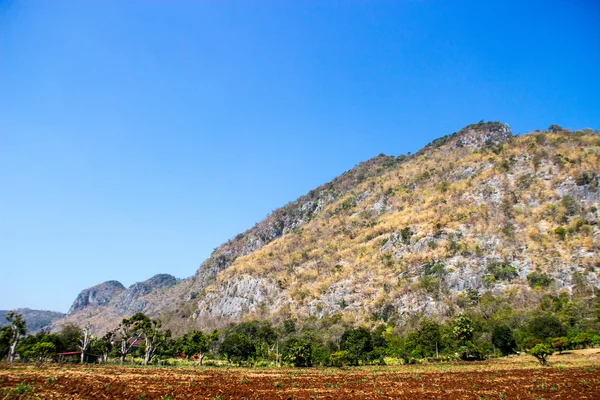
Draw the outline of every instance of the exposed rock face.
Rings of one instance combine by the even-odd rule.
[[[496,122],[490,122],[486,123],[480,122],[480,123],[469,125],[450,135],[444,136],[434,140],[423,148],[416,154],[422,154],[426,151],[446,145],[446,150],[450,151],[453,149],[465,147],[471,149],[477,149],[499,145],[508,141],[513,137],[511,130],[507,124]]]
[[[42,310],[35,310],[27,308],[22,308],[13,310],[17,314],[21,314],[26,323],[26,327],[28,334],[33,334],[38,332],[42,329],[47,328],[55,321],[65,317],[64,313]],[[9,311],[10,310],[0,310],[0,326],[5,326],[7,322],[5,318]]]
[[[191,298],[213,282],[218,273],[232,265],[237,258],[252,253],[282,236],[292,232],[319,215],[326,205],[330,204],[353,189],[356,185],[375,175],[379,174],[382,169],[390,168],[410,158],[405,156],[395,157],[381,154],[365,162],[361,162],[358,166],[336,178],[332,181],[313,190],[296,200],[275,211],[253,227],[217,248],[210,257],[201,264],[195,276],[187,297]]]
[[[70,315],[80,311],[88,307],[94,307],[105,306],[114,298],[124,291],[126,289],[119,281],[111,280],[84,290],[79,294],[70,308],[68,314]]]
[[[177,283],[177,279],[173,276],[168,274],[158,274],[145,281],[135,283],[128,288],[113,302],[116,309],[125,314],[130,313],[143,312],[147,302],[139,299],[143,296],[155,291],[163,289],[174,285]]]
[[[477,123],[433,142],[413,156],[392,164],[390,169],[378,168],[378,174],[354,182],[351,188],[322,203],[320,210],[296,225],[298,229],[264,243],[242,257],[233,257],[213,281],[209,281],[204,295],[194,298],[199,309],[192,316],[206,326],[217,326],[247,318],[266,318],[276,321],[283,315],[294,318],[319,317],[341,312],[358,321],[382,319],[400,322],[406,316],[423,313],[442,317],[461,312],[458,303],[468,294],[489,291],[497,295],[510,291],[515,307],[533,307],[542,292],[532,288],[531,273],[547,277],[546,292],[600,287],[600,230],[598,226],[599,179],[600,139],[597,132],[538,133],[514,138],[507,125],[498,123]],[[565,233],[560,238],[555,230],[562,225]]]
[[[178,281],[164,274],[119,290],[106,307],[96,307],[97,313],[90,313],[90,293],[82,292],[73,308],[87,312],[77,314],[78,322],[85,318],[106,329],[124,317],[139,311],[162,318],[164,325],[179,333],[192,328],[206,329],[253,318],[279,322],[287,318],[321,317],[337,313],[358,324],[382,320],[402,324],[403,319],[419,313],[444,318],[461,312],[461,304],[486,291],[504,297],[513,307],[535,307],[545,293],[589,291],[600,285],[600,176],[600,137],[597,131],[539,132],[513,137],[508,125],[495,122],[472,124],[455,133],[435,140],[414,155],[394,157],[379,155],[279,209],[247,231],[218,247],[191,278]],[[542,277],[543,287],[536,286],[530,274]]]

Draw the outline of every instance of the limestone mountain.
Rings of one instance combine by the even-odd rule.
[[[119,281],[111,280],[83,290],[76,298],[65,318],[56,322],[55,327],[67,322],[72,322],[80,325],[89,323],[97,331],[104,331],[110,329],[115,322],[140,311],[153,312],[152,304],[148,304],[146,297],[152,295],[157,296],[166,289],[176,284],[177,280],[174,276],[167,274],[158,274],[145,281],[135,283],[126,289]]]
[[[65,317],[65,314],[59,312],[43,310],[37,310],[26,308],[21,308],[13,310],[16,314],[21,314],[26,323],[27,333],[36,333],[43,329],[49,329],[53,323],[55,321]],[[0,310],[0,327],[7,325],[6,317],[9,311],[10,310]]]
[[[70,308],[68,314],[73,314],[82,310],[88,307],[94,307],[105,306],[114,298],[127,289],[119,282],[114,280],[111,280],[83,290],[77,297]]]
[[[428,314],[442,319],[457,314],[466,303],[486,290],[503,297],[515,308],[535,308],[544,292],[574,291],[591,296],[600,284],[599,228],[598,224],[600,135],[591,129],[573,132],[553,125],[549,131],[513,136],[507,124],[481,122],[436,140],[415,154],[396,157],[378,155],[279,209],[258,224],[218,247],[193,276],[140,296],[133,307],[117,308],[119,295],[91,316],[79,311],[69,316],[81,323],[90,318],[102,329],[116,323],[123,313],[137,310],[161,317],[165,325],[177,332],[192,328],[210,328],[250,318],[268,319],[277,323],[289,318],[318,317],[339,313],[354,323],[385,321],[400,323],[417,314]]]

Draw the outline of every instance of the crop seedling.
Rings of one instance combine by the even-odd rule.
[[[13,390],[14,395],[15,394],[28,394],[33,393],[33,386],[29,384],[21,383]]]
[[[274,383],[274,386],[278,388],[281,387],[281,382],[278,381]]]

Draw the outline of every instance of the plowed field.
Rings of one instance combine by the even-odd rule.
[[[588,356],[577,362],[554,362],[550,367],[540,367],[528,356],[479,363],[333,369],[235,369],[155,367],[137,367],[70,365],[47,365],[40,368],[24,365],[0,365],[0,399],[204,399],[211,400],[222,399],[445,399],[600,399],[600,368],[595,357]]]

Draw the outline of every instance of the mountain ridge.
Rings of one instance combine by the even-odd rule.
[[[400,321],[416,313],[444,316],[459,311],[461,298],[467,291],[505,293],[537,302],[541,288],[530,283],[537,276],[552,281],[544,290],[571,290],[584,280],[583,286],[598,286],[598,181],[599,149],[598,132],[590,130],[571,132],[563,129],[513,136],[507,124],[479,122],[433,141],[414,154],[396,157],[380,154],[274,211],[256,225],[216,248],[191,277],[140,295],[137,310],[161,317],[166,325],[179,332],[192,327],[204,328],[220,326],[248,318],[265,318],[277,322],[287,318],[320,317],[340,312],[357,323],[380,319]],[[72,314],[66,319],[92,321],[99,328],[106,328],[125,315],[109,301],[108,306]],[[555,252],[570,266],[563,272],[547,260]],[[581,268],[566,257],[577,252],[575,245],[587,250],[577,254],[584,264]],[[565,240],[554,231],[559,227],[571,233]]]

